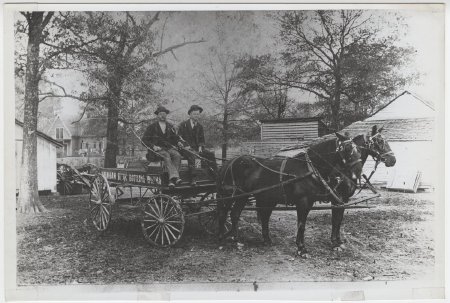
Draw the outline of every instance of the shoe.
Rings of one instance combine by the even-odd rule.
[[[176,186],[175,185],[171,180],[168,184],[168,186],[172,188]]]
[[[177,186],[178,185],[182,183],[182,179],[180,178],[174,178],[174,182]]]

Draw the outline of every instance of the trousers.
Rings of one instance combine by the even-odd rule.
[[[169,177],[169,179],[175,178],[179,178],[179,172],[181,164],[181,156],[179,152],[175,149],[173,148],[169,148],[171,149],[163,149],[157,152],[160,154],[163,159],[164,164],[168,171]]]

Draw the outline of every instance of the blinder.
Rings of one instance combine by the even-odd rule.
[[[358,151],[356,144],[351,139],[343,141],[342,141],[337,140],[337,146],[336,151],[340,156],[342,160],[346,167],[350,169],[357,164],[362,162],[363,161],[359,158],[355,160],[350,162],[346,159],[345,152],[345,147],[351,143],[352,149],[351,155]]]

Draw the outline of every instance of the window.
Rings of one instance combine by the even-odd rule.
[[[56,139],[63,139],[63,128],[56,128]]]
[[[97,144],[98,143],[94,142],[93,148],[96,149]]]
[[[102,150],[102,142],[99,142],[99,148],[101,152]]]

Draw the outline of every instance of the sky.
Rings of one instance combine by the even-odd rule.
[[[202,38],[207,42],[185,46],[175,51],[176,59],[170,53],[161,58],[163,63],[167,65],[167,70],[174,76],[172,80],[168,80],[164,88],[164,96],[168,99],[174,101],[167,105],[173,111],[182,113],[192,104],[200,104],[209,107],[194,91],[201,87],[199,73],[205,69],[210,48],[221,45],[216,31],[222,32],[223,46],[231,48],[233,52],[259,55],[279,50],[278,29],[272,19],[268,18],[267,11],[248,11],[218,16],[215,12],[201,11],[191,11],[189,12],[173,12],[168,20],[164,40],[164,47],[186,40],[196,40]],[[403,23],[408,26],[400,28],[404,33],[396,44],[400,46],[411,46],[417,50],[410,65],[403,68],[402,72],[406,74],[417,72],[421,74],[420,81],[404,88],[430,102],[443,102],[444,98],[444,12],[430,9],[430,6],[424,6],[419,9],[398,10],[394,11],[404,17]],[[63,85],[74,91],[82,90],[76,83],[81,81],[76,74],[70,74],[57,78]],[[62,116],[73,116],[79,109],[78,102],[71,100],[64,100]],[[298,102],[314,102],[312,95],[296,92],[294,96]],[[386,15],[386,11],[371,11],[376,15]],[[381,24],[387,34],[391,29]]]

